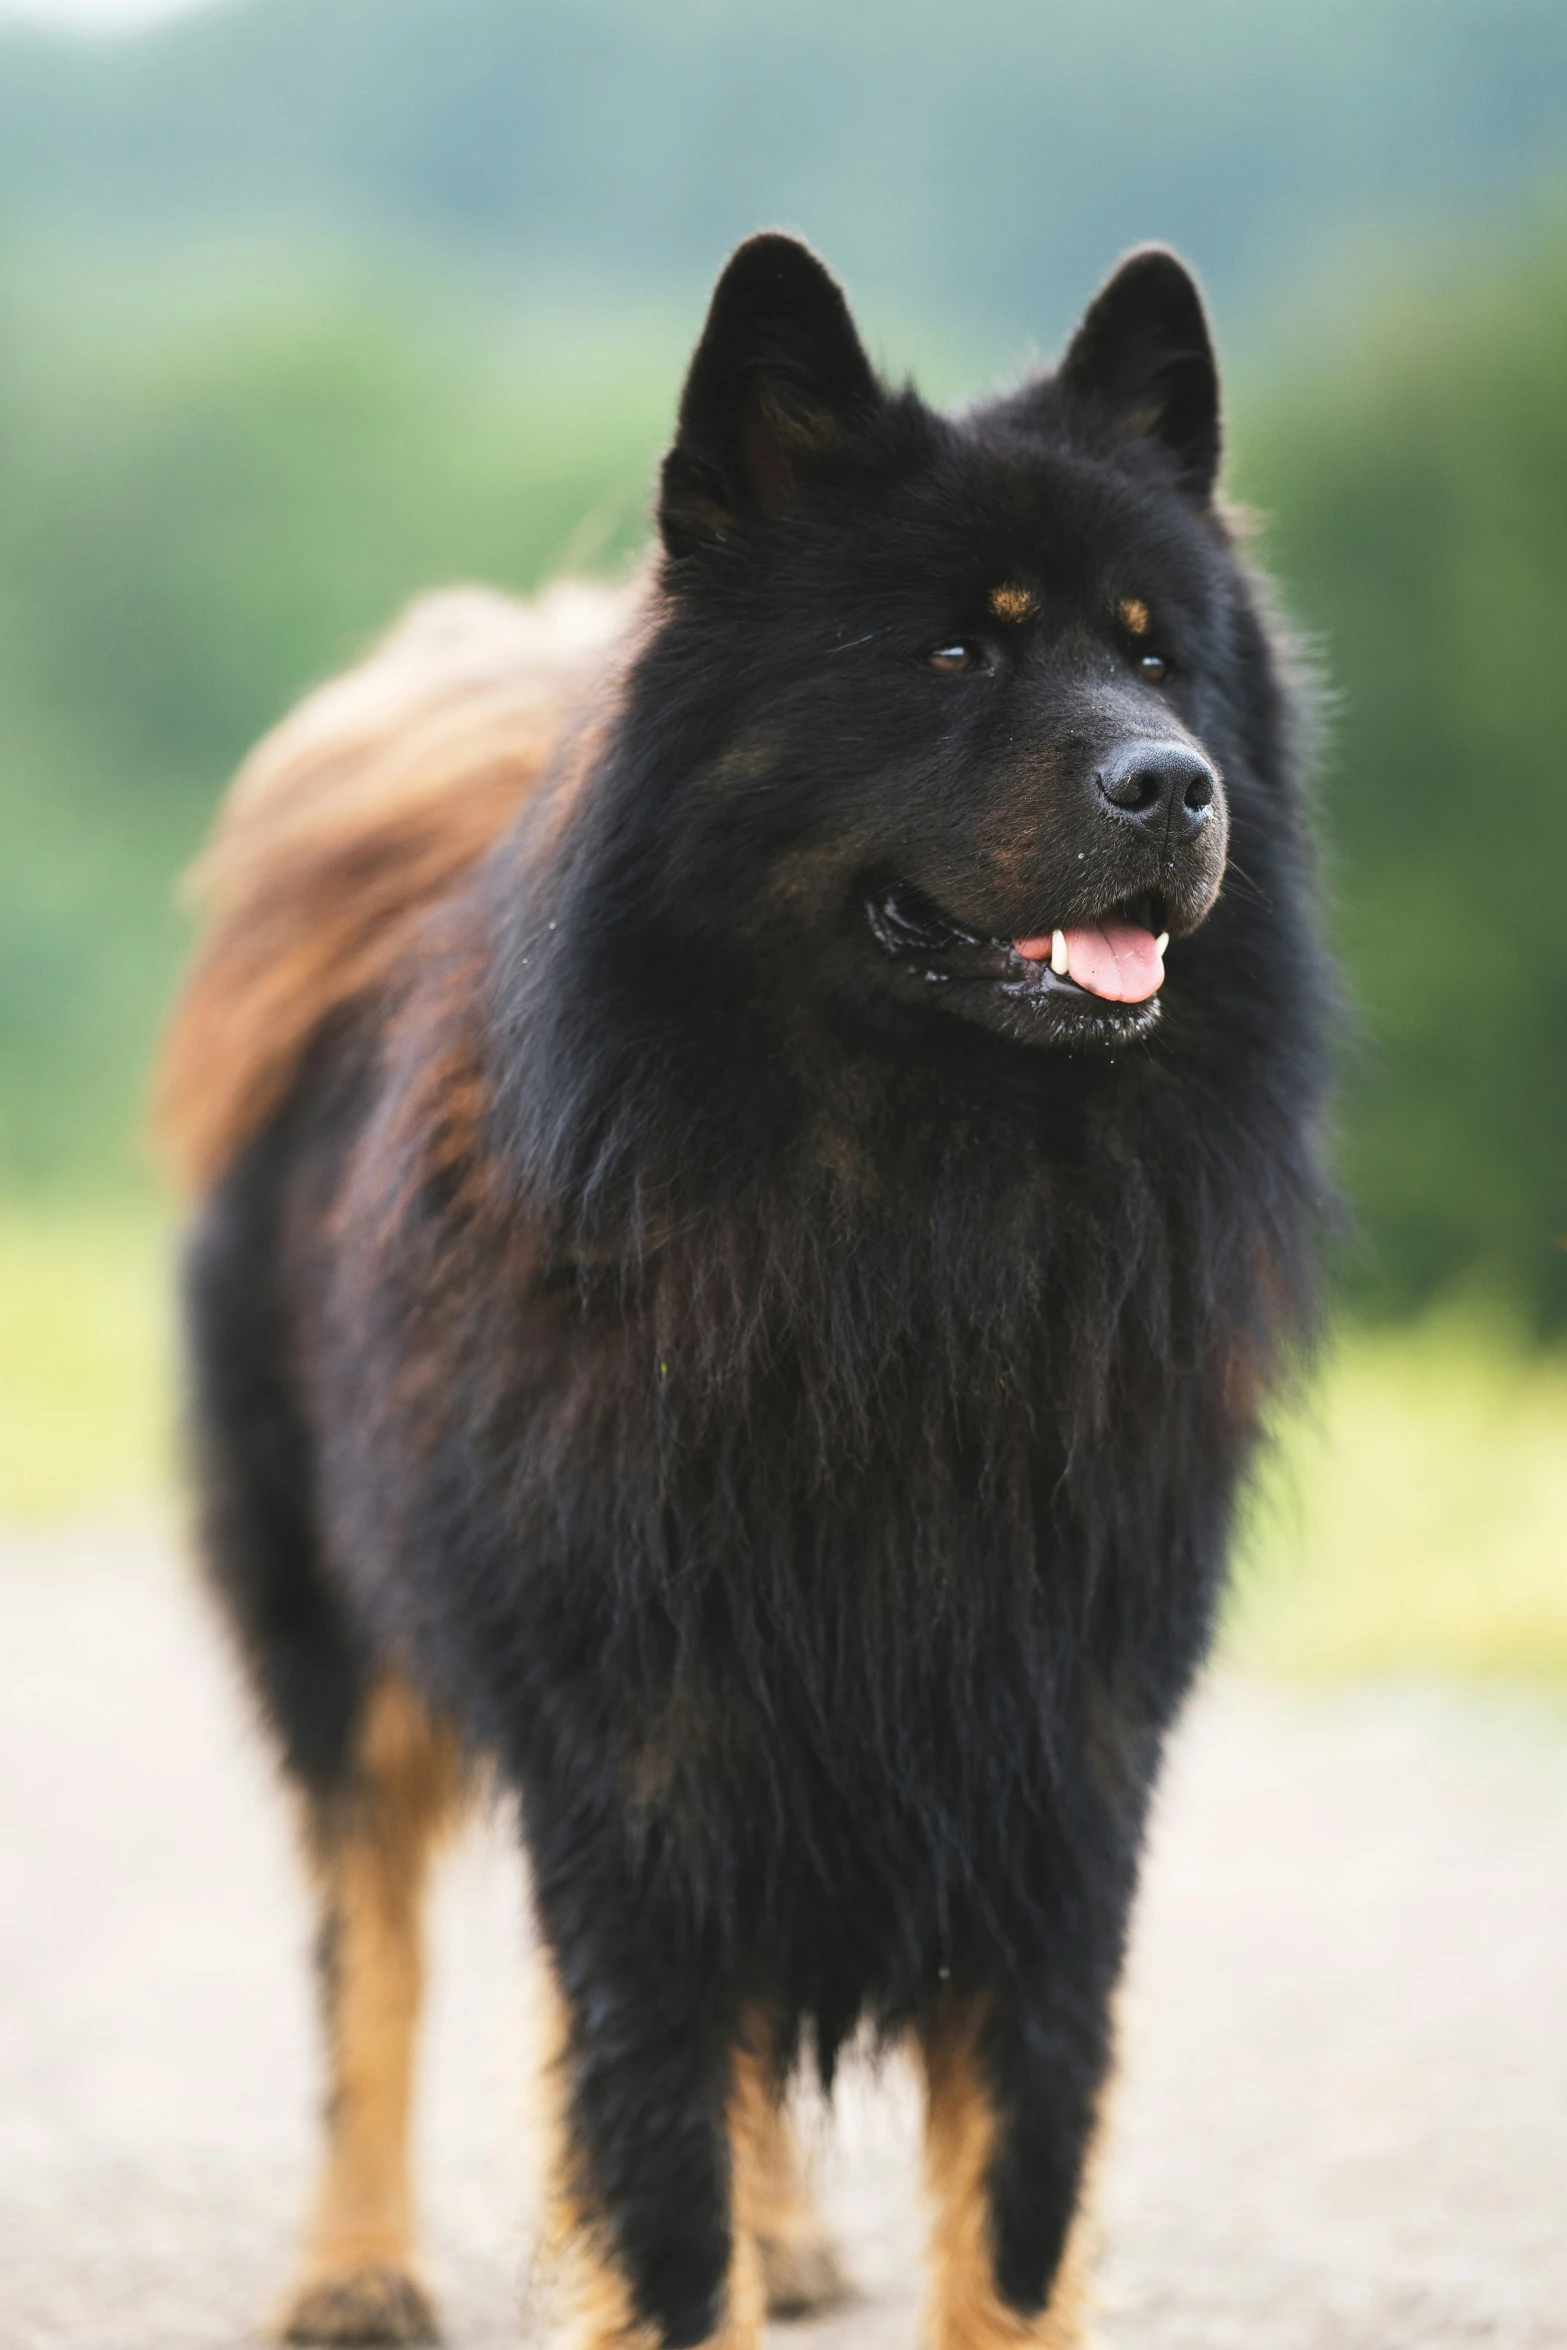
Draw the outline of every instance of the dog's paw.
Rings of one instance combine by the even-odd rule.
[[[759,2246],[768,2315],[783,2320],[802,2319],[841,2304],[851,2298],[851,2288],[833,2244],[825,2235],[812,2232],[783,2239],[760,2239]]]
[[[291,2344],[344,2345],[432,2345],[440,2339],[432,2307],[422,2288],[401,2268],[375,2263],[338,2276],[318,2277],[306,2283],[298,2293],[282,2326],[282,2339]]]

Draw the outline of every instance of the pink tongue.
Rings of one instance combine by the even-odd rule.
[[[1064,931],[1069,975],[1084,990],[1109,1000],[1140,1002],[1158,992],[1164,976],[1163,961],[1153,934],[1141,927],[1114,921],[1095,926]],[[1030,960],[1041,961],[1051,957],[1052,939],[1048,938],[1015,940],[1016,950]]]

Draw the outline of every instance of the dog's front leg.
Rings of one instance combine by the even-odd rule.
[[[757,2350],[766,2290],[758,2242],[745,2207],[755,2164],[757,2054],[729,1987],[704,1967],[696,1951],[669,1949],[628,1903],[615,1926],[600,1908],[590,1933],[555,1941],[544,1918],[556,2019],[546,2081],[554,2143],[546,2194],[545,2279],[554,2329],[548,2339],[574,2350]]]
[[[1031,1997],[1010,1988],[943,1997],[919,2035],[927,2088],[926,2169],[932,2208],[930,2350],[1086,2350],[1092,2231],[1086,2189],[1097,2135],[1110,2046],[1106,1993],[1085,1983],[1057,1983]]]

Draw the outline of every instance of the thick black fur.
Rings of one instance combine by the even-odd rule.
[[[1217,392],[1199,298],[1170,256],[1136,255],[1098,300],[1059,374],[953,420],[875,381],[836,287],[802,247],[765,237],[741,249],[719,289],[665,470],[655,616],[570,823],[525,818],[434,930],[404,992],[323,1039],[285,1110],[212,1196],[191,1258],[198,1392],[215,1567],[243,1622],[293,1770],[329,1781],[372,1658],[394,1655],[520,1790],[539,1915],[569,2007],[576,2160],[644,2312],[671,2346],[705,2338],[728,2253],[722,2082],[740,2009],[758,1996],[827,2069],[860,2018],[892,2031],[983,1992],[1001,2134],[990,2191],[999,2289],[1024,2311],[1046,2300],[1075,2201],[1159,1748],[1209,1641],[1234,1505],[1268,1385],[1312,1321],[1325,1002],[1289,688],[1254,585],[1214,498]],[[1157,1016],[1030,990],[1010,945],[1142,894],[1175,933]],[[1213,830],[1189,853],[1123,823],[1095,790],[1106,751],[1129,739],[1192,747],[1221,780]],[[478,1071],[487,1111],[460,1134],[445,1109],[449,1071]],[[1027,590],[1026,618],[995,617],[998,584]]]

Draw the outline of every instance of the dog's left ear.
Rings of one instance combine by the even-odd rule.
[[[1117,439],[1159,442],[1175,459],[1183,488],[1205,502],[1213,490],[1220,460],[1221,434],[1218,371],[1201,296],[1191,275],[1171,251],[1149,246],[1127,256],[1095,298],[1073,338],[1055,384],[1102,419]]]
[[[855,423],[872,413],[883,397],[839,286],[821,262],[798,239],[765,232],[740,245],[720,277],[683,391],[676,438],[664,461],[658,519],[665,546],[676,557],[727,534],[746,518],[783,516],[794,508],[810,469],[844,440]]]

